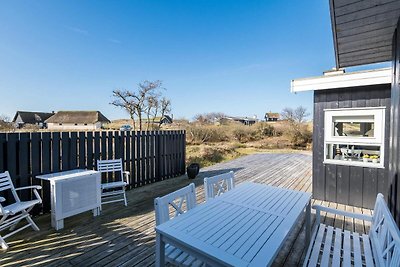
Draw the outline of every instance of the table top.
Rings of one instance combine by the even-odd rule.
[[[94,170],[78,169],[73,169],[75,170],[64,171],[60,172],[41,175],[36,176],[36,178],[44,180],[53,181],[69,179],[78,177],[84,175],[88,175],[98,173],[98,172]]]
[[[296,191],[254,183],[242,183],[234,189],[191,210],[182,215],[156,227],[156,231],[166,238],[183,247],[187,247],[224,265],[243,266],[266,266],[272,263],[284,242],[288,234],[311,199],[310,193]]]

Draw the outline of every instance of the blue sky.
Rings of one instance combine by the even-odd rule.
[[[255,1],[204,1],[173,0],[165,1],[43,1],[2,1],[0,11],[0,88],[1,98],[0,113],[12,117],[16,110],[52,111],[63,110],[100,110],[111,119],[127,117],[126,113],[110,105],[112,90],[117,88],[132,89],[142,80],[162,80],[167,90],[166,94],[172,101],[174,117],[192,118],[195,114],[214,111],[237,115],[261,117],[267,111],[280,111],[285,107],[305,106],[312,111],[312,93],[290,94],[290,79],[318,75],[334,66],[334,57],[328,0],[290,1],[273,0]]]

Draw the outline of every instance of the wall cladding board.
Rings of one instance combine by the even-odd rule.
[[[324,164],[324,109],[343,108],[377,107],[382,106],[386,106],[385,119],[385,151],[388,151],[389,145],[390,117],[391,85],[375,85],[353,88],[345,88],[314,91],[314,105],[313,158],[313,198],[368,208],[372,208],[377,194],[380,192],[387,196],[388,194],[387,186],[388,182],[388,166],[389,160],[386,155],[384,165],[385,169],[379,169],[329,164]]]

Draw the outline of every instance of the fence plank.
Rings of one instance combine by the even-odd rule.
[[[51,133],[47,132],[46,133],[42,133],[42,173],[45,174],[51,173]],[[43,207],[43,212],[48,212],[50,209],[50,187],[49,183],[42,180],[41,179],[42,191]]]
[[[79,132],[78,135],[79,153],[79,168],[83,169],[86,168],[86,139],[85,132]]]
[[[37,132],[34,133],[31,133],[31,149],[30,153],[31,165],[31,183],[29,184],[36,185],[41,185],[41,180],[34,178],[41,173],[42,173],[41,165],[42,161],[41,154],[41,134]],[[42,208],[43,207],[35,206],[32,212],[35,213],[40,213],[40,212]],[[32,197],[32,190],[31,193],[31,199]],[[41,193],[40,191],[43,191],[43,189],[39,191]]]
[[[131,132],[129,131],[127,131],[125,135],[125,162],[124,167],[125,165],[125,170],[131,172],[131,153]],[[131,186],[132,185],[128,186],[131,187]],[[130,185],[130,180],[129,183]]]
[[[131,181],[130,180],[132,186],[133,184],[133,187],[137,187],[136,172],[136,155],[135,144],[136,142],[135,133],[133,130],[131,133],[131,173],[130,177]]]
[[[97,160],[101,159],[100,158],[100,132],[96,131],[94,134],[93,144],[94,146],[94,154],[93,169],[97,169]]]
[[[71,132],[70,135],[70,156],[69,161],[71,170],[72,169],[76,169],[78,166],[78,136],[77,132]]]
[[[69,132],[62,132],[61,135],[61,168],[64,172],[65,171],[70,169],[70,141]]]
[[[137,131],[136,134],[136,172],[137,186],[142,186],[141,171],[141,155],[140,151],[141,145],[141,136],[140,131]]]
[[[18,180],[19,180],[18,187],[22,187],[29,186],[31,183],[31,177],[29,174],[30,170],[30,134],[28,133],[21,133],[19,137],[18,154],[18,161],[17,165],[19,170],[18,173],[19,173]],[[18,193],[22,201],[26,201],[31,199],[30,192],[27,190],[22,190]]]
[[[5,168],[6,162],[6,143],[7,145],[6,139],[7,135],[4,133],[0,133],[0,172],[5,172],[6,170],[6,166]]]
[[[101,146],[101,159],[103,160],[107,159],[107,132],[103,131],[102,133],[101,131],[101,142],[100,140]]]
[[[86,168],[89,169],[93,169],[93,153],[94,155],[93,146],[93,132],[87,132],[86,135],[86,146],[87,150],[86,155],[87,159],[86,164]]]
[[[150,183],[152,182],[151,178],[150,169],[150,138],[149,131],[146,131],[145,134],[145,143],[144,141],[145,146],[145,150],[146,154],[145,158],[146,178],[146,183]]]
[[[114,159],[115,157],[114,153],[114,149],[113,145],[114,143],[114,132],[110,131],[108,132],[107,149],[107,159]],[[108,173],[107,173],[105,178],[107,182],[111,182],[112,180],[112,175],[111,175]]]
[[[52,133],[52,144],[51,148],[52,156],[52,172],[59,172],[60,170],[60,134],[59,132],[56,132]]]
[[[13,133],[8,136],[7,149],[7,163],[6,165],[9,172],[11,176],[12,180],[16,186],[19,186],[19,182],[17,185],[16,183],[17,173],[17,169],[18,157],[17,159],[18,144],[19,134],[15,133]]]

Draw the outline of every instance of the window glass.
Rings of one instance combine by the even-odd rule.
[[[339,144],[327,144],[326,155],[326,159],[355,162],[375,163],[376,164],[380,163],[381,157],[381,151],[380,146],[359,145]]]
[[[334,136],[340,136],[359,137],[374,137],[374,123],[372,122],[334,122]]]

